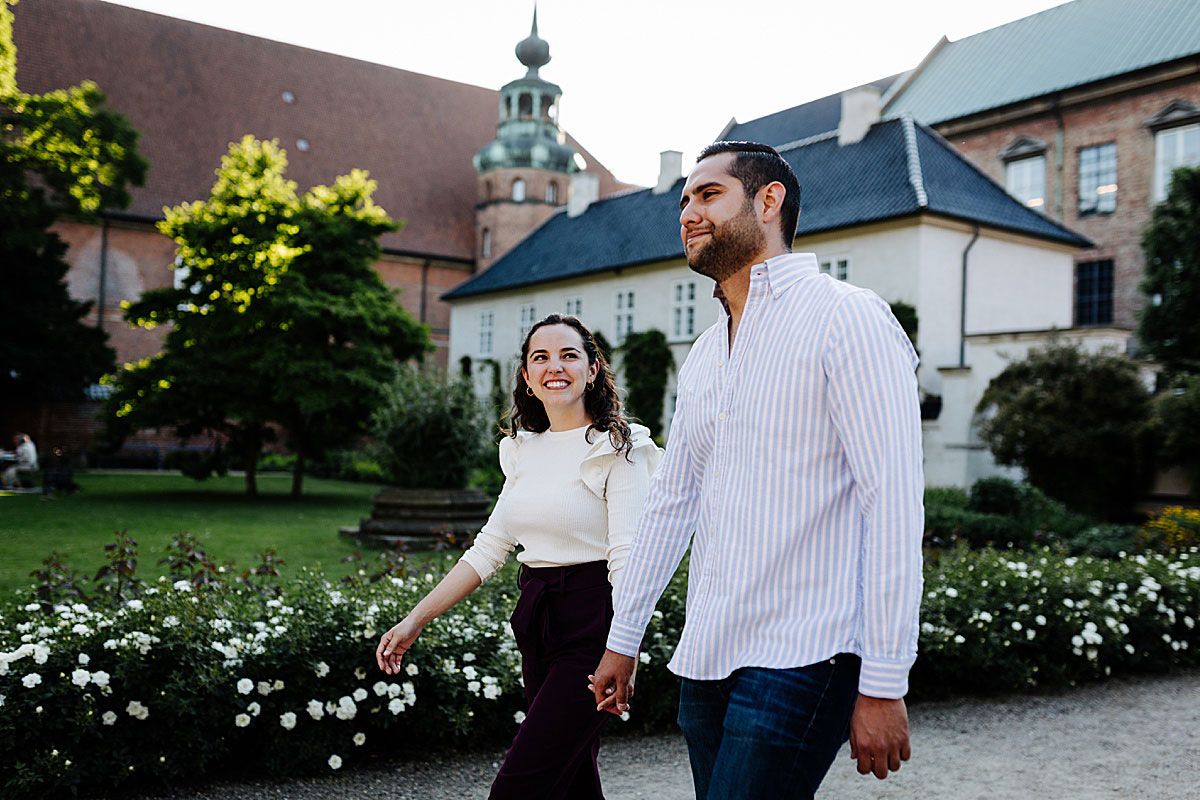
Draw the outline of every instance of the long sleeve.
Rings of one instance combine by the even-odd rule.
[[[909,670],[915,659],[922,580],[923,482],[920,418],[915,374],[916,356],[911,344],[885,303],[870,291],[859,291],[846,295],[835,310],[824,357],[834,427],[846,455],[861,516],[860,576],[861,618],[860,636],[862,667],[858,689],[865,695],[886,698],[903,697],[907,691]]]
[[[476,536],[473,544],[460,558],[475,569],[482,581],[486,581],[501,568],[518,542],[506,523],[506,512],[511,496],[511,490],[516,478],[516,468],[518,441],[506,436],[499,445],[499,458],[505,481],[500,495],[488,520]]]
[[[605,492],[608,520],[608,542],[606,557],[609,567],[609,581],[615,588],[625,567],[645,500],[653,470],[652,455],[655,450],[652,442],[647,446],[635,448],[627,455],[615,454],[607,479]]]
[[[614,616],[607,645],[608,650],[635,657],[645,630],[658,600],[678,565],[692,537],[699,511],[699,487],[689,453],[686,418],[687,414],[686,398],[681,394],[673,419],[666,454],[650,482],[648,496],[621,581],[614,587]]]

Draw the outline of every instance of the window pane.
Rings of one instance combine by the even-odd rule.
[[[1011,195],[1027,206],[1036,208],[1044,206],[1045,162],[1044,155],[1010,162],[1006,165],[1006,188]]]
[[[516,179],[512,185],[512,199],[516,202],[524,202],[526,197],[526,185],[524,179]]]
[[[1117,181],[1116,144],[1099,145],[1079,150],[1078,181],[1078,193],[1079,213],[1082,215],[1090,213],[1111,213],[1116,208]]]
[[[1078,263],[1076,270],[1075,314],[1077,326],[1111,324],[1113,311],[1113,260]]]

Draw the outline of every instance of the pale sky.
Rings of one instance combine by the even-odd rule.
[[[683,150],[685,169],[732,117],[746,121],[914,67],[944,34],[952,41],[1061,4],[1064,0],[1008,0],[1004,4],[972,0],[913,0],[887,3],[876,0],[760,0],[756,2],[656,0],[539,0],[539,35],[549,43],[552,60],[539,74],[563,87],[560,123],[621,180],[648,186],[655,184],[660,150]],[[493,89],[525,74],[514,54],[514,46],[529,33],[533,0],[243,0],[112,0],[123,5]]]

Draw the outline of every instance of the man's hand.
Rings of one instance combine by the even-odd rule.
[[[852,717],[850,738],[851,758],[856,759],[858,772],[864,775],[873,772],[878,779],[885,779],[889,771],[899,771],[902,761],[907,761],[911,755],[907,709],[903,699],[882,699],[859,694]]]
[[[589,676],[589,689],[593,691],[597,704],[597,710],[604,710],[618,716],[629,709],[629,700],[632,696],[637,662],[635,658],[623,655],[607,649],[594,674]]]

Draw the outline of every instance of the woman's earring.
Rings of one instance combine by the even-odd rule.
[[[533,396],[534,394],[531,388],[532,387],[526,386],[526,391],[529,396]]]
[[[587,391],[591,391],[593,387],[593,382],[587,382],[586,387]]]

